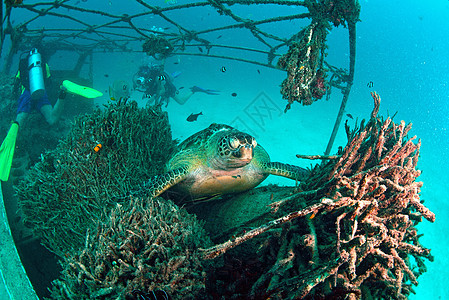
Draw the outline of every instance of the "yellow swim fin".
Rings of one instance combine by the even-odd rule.
[[[19,126],[17,122],[14,122],[11,126],[6,137],[0,147],[0,180],[4,181],[8,181],[13,158],[16,140],[17,135]]]
[[[85,97],[86,98],[95,98],[99,97],[103,95],[102,93],[92,88],[84,86],[79,85],[68,80],[64,80],[62,84],[63,87],[67,89],[67,92]]]

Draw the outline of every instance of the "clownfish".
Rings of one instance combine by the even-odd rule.
[[[95,153],[96,152],[98,152],[102,149],[102,145],[101,144],[97,144],[94,148]]]

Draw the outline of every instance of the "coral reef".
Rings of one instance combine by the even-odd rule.
[[[223,199],[235,203],[212,206],[202,202],[201,217],[207,221],[222,223],[207,227],[216,244],[212,246],[201,224],[193,216],[170,201],[158,197],[150,201],[145,197],[123,196],[153,175],[159,173],[173,147],[166,115],[157,108],[137,109],[135,103],[109,105],[106,110],[78,119],[71,133],[56,150],[46,154],[18,190],[22,206],[27,215],[27,220],[42,238],[47,247],[62,257],[63,275],[53,283],[52,297],[57,299],[78,298],[120,299],[151,298],[155,294],[176,299],[220,298],[243,299],[314,299],[319,298],[348,299],[406,299],[418,282],[418,277],[426,271],[425,260],[433,260],[430,250],[420,244],[417,226],[424,218],[433,222],[436,216],[423,205],[419,193],[423,183],[415,181],[421,172],[416,170],[421,142],[408,135],[412,125],[378,117],[380,97],[373,92],[375,107],[368,122],[363,121],[352,130],[346,125],[348,144],[333,156],[297,156],[302,158],[322,159],[323,163],[312,168],[311,176],[297,188],[261,187],[244,195],[228,196]],[[227,221],[213,216],[217,213],[229,216]],[[233,212],[246,209],[248,213],[243,216]],[[258,209],[251,209],[251,205],[259,205]]]
[[[136,102],[109,104],[103,111],[97,110],[92,114],[81,117],[76,120],[70,133],[55,149],[42,155],[41,161],[32,168],[26,178],[17,187],[19,203],[25,215],[25,224],[31,227],[47,248],[62,257],[65,253],[80,249],[84,243],[86,233],[89,229],[93,232],[96,223],[108,217],[109,210],[119,201],[125,201],[125,195],[152,176],[161,172],[169,155],[174,148],[167,116],[159,107],[138,108]],[[98,144],[103,145],[99,151],[94,150]]]
[[[331,297],[337,299],[406,299],[418,282],[418,277],[426,270],[424,259],[433,260],[429,250],[420,244],[416,226],[425,218],[433,223],[436,216],[421,203],[419,195],[422,183],[415,180],[421,173],[416,168],[419,155],[420,141],[414,143],[415,137],[406,136],[412,127],[402,122],[396,124],[389,117],[385,120],[377,116],[380,103],[380,97],[374,93],[375,107],[368,122],[353,130],[346,126],[348,144],[333,157],[322,157],[326,162],[313,168],[311,177],[300,186],[301,191],[280,199],[271,204],[272,212],[256,217],[234,230],[241,232],[225,242],[203,250],[205,259],[212,259],[224,253],[226,263],[214,273],[228,275],[209,277],[222,282],[210,282],[210,293],[256,299],[311,299]],[[259,244],[254,254],[234,247],[260,236]],[[271,215],[272,220],[258,227],[252,227],[254,221]],[[240,230],[249,226],[250,230]]]
[[[55,281],[52,291],[52,299],[134,299],[133,295],[137,290],[142,296],[155,291],[163,291],[173,299],[204,299],[206,273],[202,266],[201,257],[198,248],[210,245],[210,241],[201,225],[194,216],[181,209],[172,202],[161,198],[156,198],[151,201],[145,198],[133,198],[128,202],[117,206],[112,211],[109,218],[103,223],[97,231],[92,231],[86,240],[86,247],[75,255],[70,255],[63,260],[62,265],[64,269],[61,278]],[[154,299],[141,297],[135,299]]]

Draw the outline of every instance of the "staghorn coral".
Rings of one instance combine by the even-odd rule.
[[[173,299],[195,299],[204,298],[206,272],[204,271],[201,261],[201,257],[197,248],[210,245],[210,241],[201,225],[194,216],[181,209],[170,201],[158,198],[152,200],[141,198],[133,198],[128,202],[117,206],[111,211],[110,216],[96,231],[87,236],[85,248],[74,255],[67,256],[61,264],[64,269],[61,277],[53,282],[52,299],[135,299],[131,296],[135,290],[148,295],[151,291],[164,291]]]
[[[174,148],[167,116],[159,107],[138,108],[136,102],[109,104],[104,111],[97,110],[92,114],[81,117],[76,120],[68,137],[61,141],[57,148],[42,155],[41,161],[32,168],[26,178],[16,188],[20,206],[25,216],[25,224],[32,228],[35,234],[41,238],[44,245],[51,251],[62,257],[66,252],[79,249],[83,245],[87,229],[93,232],[96,222],[108,217],[106,213],[131,190],[136,189],[142,182],[161,171],[168,156]],[[95,148],[100,143],[102,148],[96,153]]]
[[[329,161],[315,167],[310,178],[300,186],[301,191],[271,204],[273,220],[261,226],[252,229],[223,243],[204,250],[204,259],[212,259],[224,253],[242,259],[241,253],[232,248],[261,234],[267,233],[259,244],[257,252],[247,256],[247,260],[252,262],[244,268],[260,265],[258,276],[241,273],[235,281],[246,285],[245,297],[253,299],[310,299],[331,297],[335,299],[406,299],[418,282],[419,275],[426,271],[424,259],[433,260],[429,250],[420,244],[416,226],[425,218],[431,222],[435,221],[435,215],[421,203],[419,195],[422,183],[415,181],[421,172],[416,169],[419,155],[420,141],[414,143],[416,137],[407,137],[412,125],[396,124],[389,118],[383,120],[377,116],[381,98],[373,92],[375,107],[367,124],[353,130],[346,126],[348,144],[336,156],[322,158]],[[226,283],[213,285],[213,293],[242,296],[242,291],[230,288]],[[235,272],[231,265],[227,264],[216,272]],[[244,226],[252,226],[250,221]]]

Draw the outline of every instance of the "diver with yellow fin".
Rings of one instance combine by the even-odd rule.
[[[48,64],[44,60],[37,48],[33,48],[30,52],[22,54],[19,63],[19,70],[17,72],[15,86],[20,89],[20,95],[18,99],[17,116],[0,148],[0,180],[7,181],[9,177],[18,129],[19,127],[23,126],[25,120],[33,110],[39,111],[44,117],[48,124],[53,125],[59,120],[64,104],[65,99],[67,92],[80,95],[87,98],[101,97],[102,93],[90,88],[78,85],[65,79],[60,87],[58,98],[54,106],[50,103],[45,86],[49,84],[51,76]],[[27,54],[25,58],[23,54]]]

